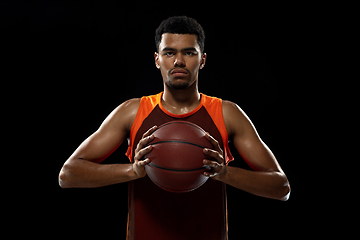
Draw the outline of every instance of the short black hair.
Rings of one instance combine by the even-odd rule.
[[[205,35],[204,31],[202,27],[195,19],[185,16],[175,16],[167,19],[163,20],[159,26],[156,30],[155,35],[155,42],[157,51],[159,52],[159,47],[161,40],[162,34],[166,33],[181,34],[194,34],[198,37],[197,41],[200,47],[201,52],[204,53],[205,39]]]

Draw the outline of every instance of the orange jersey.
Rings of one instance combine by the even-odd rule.
[[[226,195],[226,187],[224,183],[210,179],[203,185],[194,191],[183,193],[174,193],[163,190],[157,186],[146,176],[143,178],[129,182],[129,206],[127,239],[130,240],[152,239],[193,240],[205,239],[210,240],[227,240],[227,218]],[[207,96],[201,93],[201,100],[199,106],[191,112],[180,115],[172,114],[163,107],[161,101],[162,97],[162,93],[155,95],[144,97],[141,100],[138,111],[131,129],[129,145],[126,155],[133,161],[135,148],[142,136],[147,130],[155,125],[159,126],[167,122],[181,119],[187,121],[197,124],[217,140],[224,151],[224,156],[227,163],[233,159],[229,149],[227,132],[225,126],[222,109],[222,99]]]
[[[225,126],[222,109],[222,100],[218,98],[207,96],[201,93],[201,101],[198,107],[192,111],[188,113],[179,115],[171,113],[165,109],[162,105],[161,100],[163,92],[156,95],[147,96],[142,98],[137,114],[132,126],[130,136],[130,143],[126,155],[132,162],[132,154],[135,137],[139,129],[142,124],[144,119],[148,116],[157,105],[159,105],[159,108],[165,113],[171,117],[175,119],[182,119],[186,120],[186,117],[191,116],[203,107],[204,107],[209,114],[219,131],[221,135],[222,141],[224,144],[224,148],[226,164],[234,159],[233,158],[229,149],[228,140],[228,135]]]

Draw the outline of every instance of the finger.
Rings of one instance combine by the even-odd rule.
[[[148,136],[144,138],[141,139],[138,143],[137,147],[135,151],[139,151],[149,144],[154,138],[154,135],[149,135],[151,136]]]
[[[215,170],[215,168],[210,168],[213,170],[209,171],[206,171],[202,174],[207,177],[212,177],[216,176],[220,173],[221,169],[220,167],[220,170]]]
[[[214,138],[207,132],[205,136],[210,142],[213,145],[214,149],[222,154],[223,152],[223,151],[220,146],[218,141]]]
[[[210,149],[206,148],[203,149],[204,154],[208,156],[213,159],[214,159],[219,163],[223,163],[224,161],[222,156],[220,152]]]
[[[203,175],[207,177],[211,177],[211,178],[216,176],[220,173],[216,172],[204,172]]]
[[[137,163],[139,167],[140,166],[144,166],[150,163],[150,159],[148,157],[147,159],[140,161]]]
[[[154,139],[154,135],[152,134],[157,128],[156,124],[155,126],[154,126],[144,133],[142,137],[138,143],[137,147],[135,151],[137,151],[143,148]]]
[[[211,160],[204,159],[203,162],[204,166],[210,167],[213,168],[218,168],[222,166],[217,162],[215,161],[209,161]]]
[[[134,158],[135,162],[136,161],[142,160],[143,156],[152,151],[152,145],[150,145],[148,146],[144,148],[143,148],[137,152]]]
[[[151,135],[157,128],[157,126],[155,125],[143,134],[142,138],[145,138]]]

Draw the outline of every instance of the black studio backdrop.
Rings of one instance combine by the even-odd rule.
[[[1,2],[1,30],[5,39],[3,57],[6,61],[4,69],[8,72],[7,82],[11,84],[16,100],[24,101],[27,125],[22,129],[29,136],[38,136],[37,141],[29,141],[27,154],[33,157],[39,166],[46,167],[46,171],[36,171],[34,178],[41,182],[36,188],[39,192],[36,198],[37,204],[49,207],[49,202],[54,203],[50,209],[38,208],[44,218],[54,222],[60,217],[68,222],[55,223],[52,228],[60,233],[64,231],[82,236],[124,237],[126,232],[127,206],[127,183],[95,189],[62,189],[58,186],[57,179],[61,166],[83,140],[95,131],[110,112],[125,100],[158,93],[163,89],[161,76],[154,63],[154,31],[163,19],[176,15],[186,15],[197,19],[206,32],[205,51],[208,55],[206,66],[199,74],[199,88],[201,92],[237,103],[251,118],[264,142],[271,148],[289,179],[293,192],[288,203],[262,198],[228,187],[229,237],[237,239],[242,233],[265,234],[276,229],[290,228],[296,233],[302,231],[294,225],[302,210],[298,205],[301,201],[299,169],[298,164],[304,156],[293,152],[298,152],[297,145],[300,141],[302,116],[297,113],[305,107],[299,99],[304,55],[307,34],[303,34],[306,24],[295,8],[290,6],[284,11],[276,11],[277,6],[255,7],[251,6],[233,7],[227,5],[205,9],[203,5],[162,4],[155,2],[127,3],[120,1],[67,1],[63,0],[43,1],[13,1]],[[125,143],[103,163],[128,163],[124,154],[127,147]],[[231,165],[248,168],[233,147],[232,152],[236,159]],[[74,231],[79,225],[81,230]],[[263,232],[257,230],[259,225]]]

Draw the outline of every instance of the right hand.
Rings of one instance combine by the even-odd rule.
[[[133,170],[134,172],[138,178],[141,178],[146,176],[145,165],[149,164],[150,163],[150,159],[149,158],[143,159],[145,155],[151,151],[152,149],[152,145],[150,145],[146,147],[144,147],[154,139],[154,135],[152,134],[157,128],[157,126],[153,126],[153,127],[148,130],[148,131],[144,133],[142,137],[138,143],[136,148],[134,157]]]

